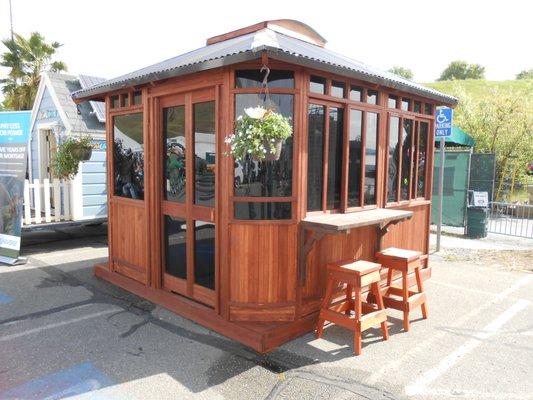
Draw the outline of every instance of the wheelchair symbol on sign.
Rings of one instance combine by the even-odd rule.
[[[439,113],[436,118],[438,124],[442,124],[446,122],[448,122],[448,118],[446,116],[443,112],[445,110],[441,109],[440,108]]]

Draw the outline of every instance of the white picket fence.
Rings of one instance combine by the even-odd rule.
[[[29,180],[25,180],[24,191],[24,214],[23,225],[39,224],[43,223],[58,222],[72,219],[70,201],[71,181],[42,179],[42,183],[39,179],[34,179],[32,184]]]

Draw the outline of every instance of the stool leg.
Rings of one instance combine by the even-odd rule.
[[[372,284],[372,289],[376,297],[378,309],[381,310],[385,309],[382,296],[379,288],[379,284],[380,283],[376,282]],[[388,331],[387,321],[385,321],[381,323],[382,335],[384,340],[388,340],[389,336]]]
[[[361,355],[361,334],[362,336],[361,327],[361,322],[360,322],[362,314],[361,295],[361,287],[357,286],[355,288],[355,301],[354,299],[355,304],[354,308],[355,314],[355,320],[354,343],[354,351],[356,355]]]
[[[330,304],[330,299],[333,293],[335,281],[332,276],[328,276],[328,280],[326,289],[321,308],[317,325],[316,337],[321,338],[322,336],[325,320],[324,321],[322,310],[328,309]]]
[[[351,310],[352,298],[352,293],[353,289],[352,285],[348,284],[347,283],[346,291],[346,295],[347,309],[345,310],[345,314],[348,315],[350,315]]]
[[[419,294],[424,292],[423,283],[420,273],[420,268],[416,267],[418,268],[415,268],[415,274],[418,290]],[[425,302],[421,304],[422,314],[424,319],[428,319],[428,313],[427,306],[426,302]]]
[[[408,301],[409,295],[409,290],[407,276],[407,271],[402,271],[402,286],[403,308],[403,326],[405,331],[408,332],[409,330],[409,305]]]
[[[390,268],[388,268],[387,277],[387,286],[389,287],[391,286],[392,278],[392,269]]]

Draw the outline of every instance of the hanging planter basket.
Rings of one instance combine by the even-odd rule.
[[[280,140],[276,140],[273,142],[263,141],[263,146],[267,149],[267,153],[262,159],[253,154],[252,160],[257,162],[260,161],[278,161],[280,158],[283,145],[284,141]]]
[[[92,154],[92,147],[77,147],[70,150],[73,157],[82,161],[87,161],[91,158]]]
[[[225,141],[230,145],[230,150],[228,154],[233,156],[236,160],[245,160],[248,156],[254,161],[276,161],[280,159],[283,144],[285,140],[292,136],[292,125],[289,119],[274,111],[259,107],[245,109],[244,114],[238,117],[235,126],[235,133],[227,137]]]

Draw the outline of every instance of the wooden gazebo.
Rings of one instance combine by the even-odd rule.
[[[96,275],[263,353],[314,328],[325,284],[325,263],[350,258],[373,260],[376,250],[386,245],[421,251],[424,255],[423,279],[432,275],[427,261],[432,180],[434,113],[437,105],[455,106],[456,99],[325,49],[325,39],[307,25],[289,19],[264,22],[208,39],[205,47],[74,93],[76,103],[93,100],[106,102],[107,122],[107,166],[109,230],[109,261],[95,267]],[[227,155],[225,139],[233,130],[234,122],[244,108],[264,103],[261,85],[264,77],[263,65],[269,68],[268,83],[271,104],[293,123],[293,136],[285,142],[279,161],[258,162],[251,159],[238,161]]]

